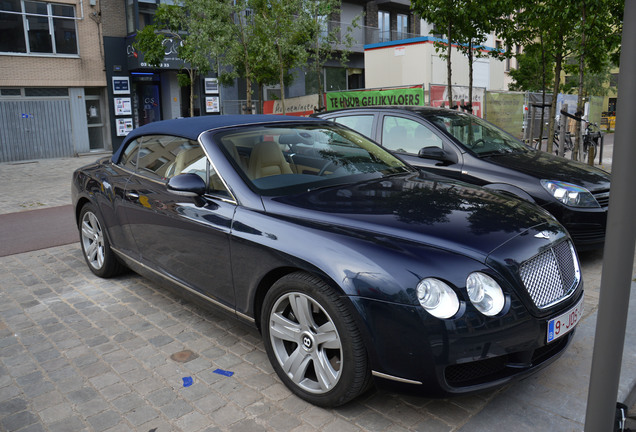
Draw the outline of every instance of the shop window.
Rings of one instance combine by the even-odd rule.
[[[347,90],[347,72],[345,68],[325,68],[325,83],[326,91],[330,91]]]
[[[77,33],[75,19],[75,10],[74,6],[35,1],[19,0],[3,0],[0,4],[0,21],[2,25],[0,29],[0,52],[34,54],[78,54]],[[24,29],[27,28],[26,39]]]

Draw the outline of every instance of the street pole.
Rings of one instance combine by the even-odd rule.
[[[611,190],[598,312],[585,424],[585,432],[612,431],[613,427],[620,376],[629,300],[636,233],[636,224],[633,217],[636,212],[636,169],[636,146],[633,141],[636,131],[636,109],[633,102],[636,98],[636,55],[636,0],[625,0],[619,82],[620,94],[618,100],[617,121],[612,169]]]

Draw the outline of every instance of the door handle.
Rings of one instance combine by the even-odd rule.
[[[140,195],[136,192],[127,191],[125,194],[128,199],[133,200],[138,200]]]

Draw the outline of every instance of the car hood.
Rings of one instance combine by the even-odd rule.
[[[353,184],[335,186],[291,196],[271,198],[264,203],[267,212],[273,216],[294,218],[297,223],[321,225],[320,229],[342,233],[342,227],[351,235],[372,235],[407,240],[455,251],[482,261],[490,252],[511,239],[539,225],[548,225],[558,232],[565,232],[552,216],[533,204],[462,183],[420,174],[408,174]]]
[[[591,191],[595,191],[610,188],[610,175],[606,172],[598,168],[583,163],[570,160],[541,151],[530,150],[525,152],[499,154],[490,156],[481,157],[482,160],[488,161],[496,165],[524,173],[538,179],[555,180],[567,182],[582,186]]]

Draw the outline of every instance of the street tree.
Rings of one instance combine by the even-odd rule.
[[[278,82],[280,86],[282,111],[286,114],[285,99],[285,85],[290,79],[290,75],[294,69],[306,64],[308,59],[309,29],[311,25],[304,0],[254,0],[254,21],[258,30],[258,38],[260,42],[261,55],[273,66],[278,70]]]
[[[263,57],[263,48],[261,36],[262,31],[259,27],[260,21],[256,19],[254,10],[259,3],[253,0],[240,0],[236,1],[220,0],[229,4],[230,10],[227,31],[229,36],[222,61],[229,67],[223,69],[220,75],[220,80],[224,83],[229,83],[238,76],[246,80],[246,114],[252,114],[252,96],[253,92],[252,85],[258,82],[257,74],[259,69],[258,65],[267,64],[267,59]]]
[[[577,112],[581,113],[584,111],[585,83],[591,84],[590,77],[585,75],[599,76],[611,61],[612,56],[618,57],[619,47],[622,30],[622,19],[624,2],[616,0],[578,0],[577,5],[580,12],[580,20],[578,28],[579,39],[576,41],[574,57],[578,57],[578,85]],[[573,156],[578,159],[581,135],[577,133],[574,147]],[[594,155],[590,152],[590,159],[593,160]]]
[[[144,56],[144,60],[150,65],[158,67],[165,58],[165,42],[170,39],[176,47],[176,56],[184,62],[183,67],[185,73],[178,73],[178,81],[181,86],[190,86],[190,95],[189,112],[190,116],[194,116],[195,77],[199,74],[205,74],[212,70],[216,70],[218,63],[212,60],[221,56],[227,38],[222,30],[227,12],[223,2],[209,2],[205,0],[182,0],[175,5],[159,4],[154,17],[154,24],[146,26],[138,32],[134,45]]]
[[[308,15],[310,49],[308,53],[308,62],[317,80],[319,99],[319,110],[324,109],[324,85],[322,72],[326,63],[330,60],[338,58],[341,64],[345,65],[354,42],[352,30],[359,27],[358,21],[360,17],[356,17],[353,22],[345,27],[338,22],[334,25],[331,20],[339,19],[341,10],[340,5],[340,0],[305,0],[305,11]]]
[[[516,58],[518,67],[510,70],[509,74],[513,81],[509,88],[514,91],[545,92],[546,89],[552,85],[553,79],[553,72],[552,65],[547,63],[544,46],[540,41],[525,45],[523,52],[517,55]]]
[[[528,45],[539,40],[542,44],[542,52],[546,59],[546,65],[552,65],[554,79],[552,89],[553,97],[550,106],[548,128],[548,137],[554,136],[557,96],[561,83],[561,76],[564,60],[571,52],[572,42],[576,37],[575,29],[578,22],[578,10],[559,0],[544,0],[536,3],[530,0],[523,0],[518,3],[518,7],[510,16],[515,25],[506,29],[502,35],[507,44],[511,45],[515,43],[523,45]],[[548,138],[546,151],[553,152],[553,140]]]
[[[466,17],[462,5],[462,0],[411,0],[411,9],[423,19],[434,26],[436,30],[446,35],[447,39],[447,43],[435,41],[435,48],[442,59],[446,60],[447,68],[447,92],[449,107],[453,107],[452,90],[452,65],[451,61],[452,45],[459,42],[456,34],[461,33],[466,24]]]

